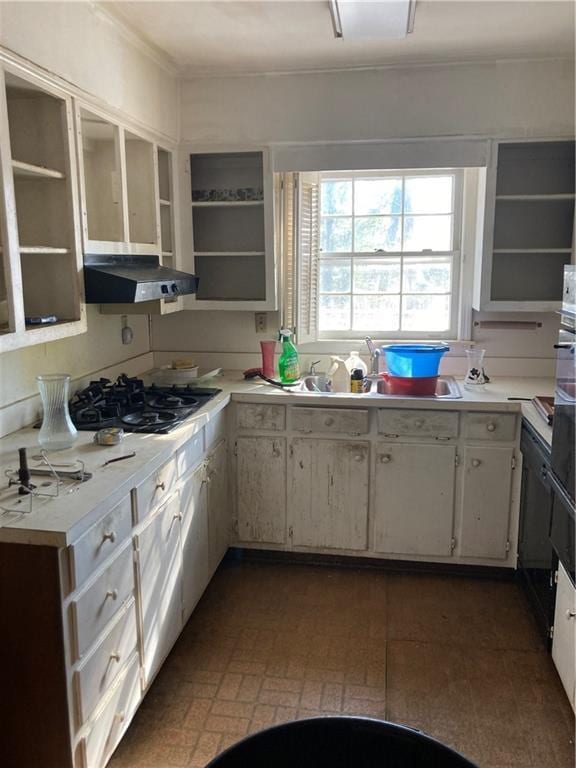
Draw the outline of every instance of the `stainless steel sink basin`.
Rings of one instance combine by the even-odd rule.
[[[334,395],[327,387],[325,376],[311,375],[305,377],[298,385],[290,390],[295,393]],[[391,394],[389,382],[384,379],[370,379],[370,389],[364,393],[352,396],[360,398],[373,397],[380,397],[410,399],[423,399],[418,396],[402,395]],[[428,397],[425,399],[460,399],[462,395],[459,385],[452,376],[439,376],[435,396]]]

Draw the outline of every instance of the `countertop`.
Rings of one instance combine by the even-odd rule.
[[[60,463],[83,461],[86,471],[94,473],[94,478],[47,500],[34,499],[33,512],[6,512],[6,507],[13,508],[15,495],[7,502],[5,493],[0,498],[0,541],[58,546],[67,546],[94,524],[102,514],[115,505],[135,487],[165,462],[224,408],[232,399],[256,403],[269,399],[291,405],[317,405],[337,407],[399,407],[452,410],[489,410],[521,412],[546,442],[550,443],[552,431],[530,402],[509,400],[510,397],[530,398],[536,395],[551,395],[555,385],[552,379],[504,378],[496,379],[478,391],[465,390],[461,385],[462,399],[437,401],[431,398],[409,398],[369,395],[298,393],[289,392],[258,381],[245,381],[240,372],[227,372],[213,383],[223,391],[196,414],[168,435],[127,434],[120,446],[106,447],[94,445],[92,431],[79,432],[76,444],[70,450],[49,454],[52,461]],[[0,471],[17,468],[17,448],[27,447],[30,458],[38,453],[38,431],[29,427],[0,439]],[[135,451],[135,457],[104,466],[104,461]],[[21,508],[30,503],[28,497],[20,497]]]

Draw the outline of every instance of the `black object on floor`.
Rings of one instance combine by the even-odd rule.
[[[414,729],[380,720],[357,717],[338,717],[332,716],[290,722],[267,729],[246,738],[231,747],[208,764],[207,768],[298,768],[478,768],[474,764],[445,745]]]

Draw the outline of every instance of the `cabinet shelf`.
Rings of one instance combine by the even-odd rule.
[[[236,201],[192,201],[192,207],[199,208],[211,208],[234,207],[232,208],[241,207],[248,207],[263,206],[264,202],[263,200],[240,200]]]
[[[218,251],[206,251],[202,252],[195,252],[194,256],[203,257],[221,257],[245,257],[264,256],[266,252],[260,251],[240,251],[236,252]]]
[[[45,167],[23,162],[22,161],[12,160],[12,167],[14,175],[19,178],[38,179],[64,179],[65,175],[59,171]]]
[[[19,250],[21,254],[25,255],[34,254],[40,254],[63,255],[70,253],[70,249],[63,247],[39,246],[21,246]]]
[[[532,201],[536,202],[540,202],[566,200],[575,200],[576,195],[569,193],[563,193],[559,194],[531,194],[525,195],[521,194],[513,195],[515,194],[507,195],[496,195],[496,200],[501,201],[520,202],[518,201],[528,202]]]

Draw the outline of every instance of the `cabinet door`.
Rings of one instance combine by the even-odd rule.
[[[290,516],[293,527],[293,545],[319,548],[365,550],[367,546],[369,459],[369,444],[364,442],[320,440],[303,438],[293,440],[291,444],[290,482],[289,489]]]
[[[508,552],[509,520],[510,516],[513,448],[467,446],[464,451],[463,468],[462,522],[460,538],[460,554],[465,557],[506,559]]]
[[[209,555],[209,569],[210,575],[214,572],[228,549],[230,541],[230,507],[228,489],[227,456],[227,446],[225,441],[221,441],[209,457],[207,465],[208,499],[208,533]]]
[[[554,629],[552,649],[552,656],[560,677],[565,688],[573,709],[575,708],[575,669],[576,647],[576,590],[572,584],[561,562],[559,565],[554,622]]]
[[[375,468],[374,521],[374,547],[376,551],[391,554],[442,556],[450,556],[452,552],[456,450],[454,446],[440,445],[390,444],[379,443],[377,447]]]
[[[286,444],[284,438],[261,437],[238,437],[236,444],[237,520],[238,524],[238,537],[240,541],[282,544],[286,542]]]
[[[181,526],[183,569],[183,622],[187,621],[208,583],[209,579],[208,554],[208,537],[206,471],[204,464],[202,464],[185,478],[180,488],[182,517]]]
[[[179,494],[175,493],[165,505],[152,517],[147,525],[137,536],[139,587],[139,603],[143,632],[143,640],[145,684],[149,683],[173,645],[182,628],[182,555],[180,543],[180,503]]]

